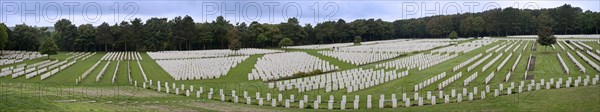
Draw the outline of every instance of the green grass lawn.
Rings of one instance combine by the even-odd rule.
[[[523,80],[529,55],[533,55],[537,58],[535,70],[529,72],[537,80],[541,79],[574,77],[600,74],[595,70],[572,50],[565,46],[566,50],[561,50],[559,46],[545,48],[537,44],[537,51],[532,51],[533,40],[526,46],[524,41],[499,72],[495,70],[509,53],[505,53],[487,71],[481,71],[482,67],[496,57],[497,53],[468,73],[466,68],[480,59],[478,59],[455,72],[451,71],[453,67],[478,54],[483,53],[483,57],[487,55],[486,50],[507,41],[501,40],[466,53],[459,53],[457,57],[420,71],[415,69],[410,70],[408,76],[355,92],[349,93],[344,89],[327,93],[322,89],[298,93],[297,90],[279,91],[267,88],[267,83],[258,80],[248,81],[247,76],[253,68],[258,58],[264,55],[252,55],[247,59],[230,70],[227,75],[216,79],[211,79],[176,81],[145,53],[141,53],[143,59],[140,62],[147,77],[155,83],[149,89],[133,88],[129,81],[128,67],[130,67],[132,80],[137,82],[140,87],[144,81],[141,71],[136,61],[121,61],[118,68],[116,85],[111,83],[118,61],[111,61],[101,80],[96,83],[96,77],[108,61],[102,61],[79,85],[75,85],[75,80],[96,63],[106,52],[100,52],[84,61],[78,62],[72,66],[44,80],[40,80],[40,75],[28,80],[23,76],[13,79],[9,77],[0,77],[2,87],[6,88],[8,84],[39,84],[52,86],[50,91],[62,91],[66,88],[77,90],[83,88],[89,88],[96,93],[102,93],[101,95],[88,93],[84,95],[50,95],[41,99],[23,97],[35,96],[36,92],[20,91],[16,88],[2,89],[2,96],[11,97],[6,99],[7,103],[0,104],[0,108],[6,108],[10,110],[45,110],[88,111],[112,111],[116,110],[131,111],[165,110],[194,111],[223,110],[242,111],[246,110],[263,111],[304,111],[299,109],[272,108],[269,102],[265,102],[265,106],[257,106],[254,99],[254,105],[237,104],[212,100],[196,101],[200,99],[170,94],[164,94],[164,87],[162,92],[156,92],[156,81],[176,83],[176,87],[194,85],[196,91],[201,85],[206,93],[210,87],[217,93],[222,89],[229,94],[232,90],[236,90],[238,96],[242,96],[243,91],[247,91],[249,96],[254,97],[256,92],[260,92],[263,98],[270,92],[272,97],[282,93],[285,99],[292,94],[298,99],[302,99],[302,95],[308,95],[311,102],[319,94],[325,101],[319,105],[322,109],[327,107],[326,101],[330,95],[334,95],[336,100],[341,99],[342,95],[346,95],[348,101],[352,101],[355,95],[361,95],[360,109],[366,109],[366,95],[373,95],[373,107],[377,108],[379,94],[386,94],[386,99],[390,99],[390,94],[395,94],[400,99],[405,92],[411,100],[414,92],[414,85],[446,71],[447,76],[425,88],[418,91],[423,98],[427,91],[432,91],[437,96],[437,84],[462,71],[463,76],[443,89],[446,95],[454,88],[459,94],[464,87],[470,89],[477,86],[480,92],[485,89],[484,79],[494,70],[495,75],[489,84],[495,88],[499,84],[505,84],[505,89],[510,82],[518,83]],[[489,111],[598,111],[600,86],[594,86],[546,90],[496,97],[492,97],[493,93],[487,93],[488,99],[457,103],[395,109],[375,109],[375,111],[448,111],[468,111],[472,110]],[[340,67],[339,71],[357,68],[375,68],[376,64],[382,63],[414,55],[419,53],[411,53],[391,59],[365,65],[353,65],[316,52],[327,49],[313,50],[283,49],[288,52],[294,51],[304,52],[330,62],[332,64]],[[566,52],[570,53],[587,69],[586,73],[579,71],[573,62],[567,57]],[[505,76],[513,65],[519,54],[523,54],[508,82],[504,82]],[[556,56],[557,52],[564,59],[570,70],[570,74],[565,74]],[[463,86],[463,81],[476,72],[480,75],[467,86]],[[25,63],[30,64],[46,60],[46,57],[19,63],[1,66],[6,67]],[[62,52],[55,56],[50,57],[54,59],[64,59],[68,57],[67,52]],[[21,104],[24,102],[39,102],[39,108]],[[69,100],[76,99],[78,103],[53,102],[57,100]],[[599,44],[592,42],[585,43],[595,48],[600,48]],[[600,63],[584,52],[583,53],[597,64]],[[127,94],[126,97],[114,97],[116,94]],[[347,103],[346,108],[352,108],[352,103]],[[79,102],[94,100],[95,102],[81,103]],[[163,101],[184,101],[166,103]],[[292,106],[297,107],[298,103],[294,102]],[[201,99],[207,98],[205,92]],[[214,94],[214,98],[218,99],[218,94]],[[240,102],[245,102],[244,98],[240,98]],[[125,88],[124,93],[120,93],[120,90]],[[339,109],[339,103],[334,106]],[[404,101],[397,104],[403,105]],[[170,88],[172,94],[174,88]],[[438,99],[438,103],[444,100]],[[126,93],[137,93],[132,95]],[[410,102],[416,104],[415,100]],[[429,50],[422,53],[429,53]],[[231,96],[226,99],[231,100]],[[277,102],[282,106],[282,102]],[[467,42],[472,40],[460,41]],[[526,47],[525,51],[521,50]]]

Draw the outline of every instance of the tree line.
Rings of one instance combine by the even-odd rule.
[[[258,48],[265,48],[285,46],[352,42],[356,40],[363,41],[370,41],[403,38],[443,38],[452,33],[452,37],[472,37],[518,35],[538,35],[538,31],[542,25],[553,34],[598,34],[600,27],[600,12],[584,11],[578,7],[566,4],[556,8],[534,10],[528,9],[518,9],[514,8],[494,9],[482,12],[435,16],[391,21],[384,21],[380,19],[360,19],[350,22],[340,19],[336,21],[327,21],[314,25],[309,24],[301,25],[297,18],[290,18],[285,22],[274,24],[253,22],[249,23],[232,23],[221,16],[210,22],[195,22],[191,16],[179,16],[171,19],[154,17],[144,21],[139,18],[111,25],[106,23],[96,26],[89,24],[75,25],[69,20],[63,18],[54,24],[55,31],[51,32],[46,28],[39,28],[22,24],[16,25],[11,31],[4,24],[0,24],[0,48],[14,50],[38,50],[41,42],[50,38],[54,39],[60,50],[69,51],[145,51],[178,50],[223,49]],[[2,32],[6,32],[6,41],[1,40],[5,37]]]

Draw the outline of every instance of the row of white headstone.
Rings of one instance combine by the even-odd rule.
[[[18,59],[23,60],[34,59],[44,57],[48,55],[43,55],[38,52],[34,51],[18,51],[6,50],[2,50],[2,56],[0,56],[1,59]]]
[[[236,66],[250,56],[233,56],[231,57],[212,58],[192,59],[185,59],[163,60],[156,60],[157,64],[158,64],[172,77],[176,80],[184,80],[207,79],[212,79],[227,75],[230,69]]]
[[[314,56],[308,54],[304,52],[287,52],[285,53],[267,54],[260,58],[258,60],[251,72],[247,75],[249,80],[261,80],[263,81],[276,80],[281,78],[290,77],[297,73],[302,72],[308,73],[316,70],[320,70],[324,72],[332,71],[338,69],[338,66],[329,63],[328,61],[322,60]]]
[[[445,87],[449,85],[453,82],[460,78],[461,76],[462,78],[462,72],[460,72],[455,75],[442,82],[438,84],[438,90],[441,90]]]
[[[511,76],[511,72],[509,71],[505,77],[505,82],[508,82]]]
[[[556,44],[558,44],[561,49],[564,50],[566,49],[564,47],[561,43],[560,45],[560,41],[556,42]]]
[[[142,60],[142,58],[139,52],[109,52],[100,59],[103,60],[116,61],[133,60]]]
[[[578,44],[577,43],[579,42],[575,41],[570,41],[570,43],[574,45],[577,49],[583,50],[587,50]]]
[[[350,63],[356,65],[362,65],[371,63],[384,60],[390,59],[396,57],[400,55],[399,53],[387,53],[379,52],[381,53],[373,52],[347,52],[329,51],[319,51],[318,53],[322,54],[326,56],[333,57],[344,62]]]
[[[580,44],[584,47],[590,50],[592,50],[594,49],[590,46],[581,41],[575,41],[579,44]]]
[[[520,48],[523,43],[523,41],[520,41],[518,45],[514,48],[512,52],[516,52],[517,49],[518,51],[519,46]],[[525,45],[524,47],[526,47]]]
[[[345,47],[354,45],[354,43],[335,43],[331,44],[325,44],[309,45],[293,46],[284,47],[284,48],[293,49],[323,49],[334,48]]]
[[[99,65],[101,61],[99,61],[96,63],[82,74],[81,78],[80,76],[78,80],[81,80],[86,78],[95,68]]]
[[[393,68],[397,69],[401,69],[405,68],[410,69],[417,68],[420,70],[426,69],[427,68],[438,64],[454,58],[458,56],[458,54],[442,54],[438,53],[432,54],[426,54],[422,53],[416,55],[391,61],[379,64],[376,65],[377,68],[384,68],[389,69]]]
[[[148,79],[146,75],[142,65],[138,59],[137,63],[140,71],[144,79],[144,81],[148,81]]]
[[[382,69],[377,70],[357,68],[349,70],[331,73],[314,76],[299,78],[288,80],[272,82],[268,83],[269,88],[278,88],[279,91],[290,90],[296,88],[298,89],[298,92],[302,92],[324,88],[326,92],[334,91],[344,89],[346,89],[348,93],[371,87],[377,85],[408,75],[408,71],[402,71],[398,73],[396,70],[392,70],[386,72]]]
[[[495,63],[497,63],[495,62],[503,56],[503,53],[501,53],[499,54],[485,65],[483,66],[481,72],[487,71],[489,67],[490,67]]]
[[[116,83],[117,75],[117,74],[119,70],[120,62],[122,61],[117,61],[117,63],[113,73],[112,84],[115,84]]]
[[[41,75],[41,80],[43,80],[57,73],[58,72],[63,70],[71,66],[76,63],[76,62],[85,60],[94,55],[95,55],[95,52],[70,52],[71,56],[67,57],[66,60],[55,64],[50,65],[48,68],[43,70],[44,71],[48,70],[49,72],[46,73]],[[31,77],[35,76],[33,73],[28,75],[32,75]],[[41,72],[36,73],[39,74],[43,72]],[[56,67],[58,68],[55,68]],[[53,68],[55,69],[52,69]]]
[[[576,49],[572,48],[574,47],[572,46],[565,41],[562,41],[568,48],[574,51]]]
[[[431,52],[448,53],[465,53],[481,47],[492,43],[496,41],[492,39],[483,39],[481,40],[476,40],[469,42],[458,44],[459,45],[450,46],[439,49],[432,50]]]
[[[471,63],[472,62],[473,62],[477,59],[483,56],[483,54],[481,53],[465,61],[454,67],[453,66],[453,70],[454,72],[467,65]]]
[[[522,56],[522,53],[519,53],[519,55],[515,61],[510,71],[515,71],[516,68]]]
[[[484,62],[488,59],[494,54],[492,53],[490,53],[484,57],[468,67],[467,70],[468,72],[472,70],[476,67],[483,63]]]
[[[418,40],[405,41],[401,41],[388,43],[384,43],[367,45],[354,46],[344,47],[336,49],[336,51],[347,51],[366,52],[389,52],[404,53],[408,53],[417,51],[421,51],[428,50],[438,47],[449,45],[455,43],[457,43],[452,40],[448,39],[416,39]]]
[[[22,64],[15,66],[3,68],[0,74],[0,77],[10,75],[11,75],[13,79],[23,75],[25,75],[27,80],[37,75],[42,74],[42,80],[54,74],[55,73],[41,74],[47,71],[53,71],[57,72],[75,63],[76,60],[72,58],[74,57],[78,57],[78,58],[87,56],[89,54],[87,53],[80,53],[84,55],[76,54],[67,58],[67,60],[61,61],[56,60],[54,61],[47,60],[28,65],[26,64]],[[58,70],[52,70],[56,68]]]
[[[575,57],[570,54],[572,53],[566,52],[567,56],[571,59],[571,62],[572,60],[579,69],[581,71],[584,73],[586,73],[586,70],[584,66],[583,68],[583,66]]]
[[[496,48],[500,47],[501,44],[498,44],[490,48],[489,48],[484,52],[486,53],[490,53],[490,52],[495,50]]]
[[[218,57],[234,56],[239,55],[246,55],[263,54],[278,53],[285,52],[282,50],[267,49],[249,48],[242,48],[242,49],[235,51],[227,49],[202,50],[198,50],[178,51],[165,51],[151,52],[147,52],[147,53],[151,58],[155,60],[174,59],[195,59],[199,58]]]
[[[109,65],[111,61],[107,61],[103,68],[101,70],[98,74],[96,78],[96,82],[100,81],[100,79],[104,74],[106,72],[107,68]]]
[[[484,84],[488,84],[495,75],[494,71],[492,71],[492,73],[485,78],[485,80]]]
[[[598,71],[600,71],[600,66],[593,61],[591,60],[586,56],[582,53],[578,51],[576,51],[576,54],[580,57],[591,66],[593,66],[591,67]],[[592,53],[591,53],[591,55],[596,55]],[[588,50],[588,54],[590,53]]]
[[[477,78],[478,74],[478,72],[475,72],[474,74],[468,77],[463,81],[465,83],[462,85],[466,86],[476,78]]]
[[[30,71],[30,73],[26,75],[26,79],[29,79],[33,77],[43,73],[46,72],[46,71],[54,68],[61,64],[58,60],[54,60],[56,61],[44,61],[44,63],[37,66],[33,66],[27,71]],[[62,61],[63,65],[65,62],[66,61]],[[55,66],[52,66],[53,65]]]
[[[566,74],[569,74],[569,68],[568,67],[561,56],[559,55],[561,54],[557,53],[557,57],[558,57],[560,64],[561,62],[562,67]]]
[[[512,57],[513,53],[510,53],[500,64],[497,68],[496,72],[497,71],[501,71],[499,70],[508,62],[511,57]]]
[[[446,72],[442,72],[444,73],[441,73],[433,77],[419,83],[415,85],[414,86],[414,91],[417,91],[424,88],[445,77],[446,76]]]
[[[526,84],[525,81],[520,81],[519,85],[515,85],[515,82],[511,82],[506,88],[504,85],[505,83],[498,84],[497,88],[493,88],[489,85],[485,85],[484,90],[479,91],[478,87],[474,87],[470,90],[466,88],[462,88],[462,93],[459,93],[456,89],[452,89],[450,93],[445,93],[442,91],[438,91],[439,94],[435,95],[431,91],[427,91],[426,96],[420,96],[418,92],[414,92],[413,99],[407,95],[409,93],[403,93],[401,98],[397,99],[396,94],[391,94],[390,100],[385,100],[387,99],[384,94],[379,94],[378,104],[378,108],[390,108],[385,105],[391,103],[391,108],[396,108],[400,106],[397,102],[404,102],[404,107],[417,106],[432,105],[441,104],[437,101],[442,98],[444,103],[471,101],[479,99],[484,99],[489,95],[486,93],[493,93],[494,98],[503,95],[508,95],[537,90],[542,90],[543,85],[547,89],[554,89],[584,86],[593,85],[597,85],[600,78],[597,74],[593,79],[588,75],[583,78],[579,75],[575,80],[571,77],[564,81],[561,77],[555,82],[554,78],[550,78],[550,81],[546,82],[544,79],[536,80],[532,80]],[[157,81],[156,91],[164,91],[169,94],[183,95],[188,97],[192,97],[191,93],[196,92],[196,98],[206,98],[210,100],[218,100],[213,97],[213,94],[218,94],[219,101],[225,101],[230,97],[232,103],[242,103],[239,99],[239,97],[245,98],[245,104],[264,106],[266,101],[271,101],[271,107],[279,107],[292,108],[290,104],[298,101],[298,108],[303,109],[306,107],[307,103],[312,101],[313,103],[312,109],[334,109],[332,105],[339,104],[342,110],[347,109],[346,103],[350,99],[347,99],[346,95],[342,95],[340,100],[336,101],[334,95],[329,95],[329,99],[327,101],[327,108],[321,108],[319,105],[324,101],[321,97],[321,95],[316,95],[315,99],[309,99],[308,95],[298,95],[303,97],[296,98],[294,94],[284,95],[280,93],[272,96],[270,92],[265,94],[266,98],[260,92],[256,92],[254,98],[245,91],[244,91],[242,96],[238,96],[235,90],[232,90],[229,96],[223,89],[219,89],[219,93],[215,93],[211,87],[205,97],[202,96],[205,94],[202,85],[196,91],[193,85],[190,85],[188,89],[183,83],[179,89],[174,82],[172,86],[166,81],[163,88],[161,81]],[[367,97],[365,104],[367,109],[373,109],[373,99],[372,95],[366,95]],[[355,95],[353,102],[353,109],[359,109],[360,105],[360,95]],[[142,88],[148,88],[147,83],[149,82],[144,82]],[[152,80],[149,80],[150,86],[152,86]],[[170,90],[175,90],[175,92],[170,92]],[[415,101],[417,103],[411,103],[411,101]],[[276,102],[285,102],[281,104]],[[256,103],[252,103],[254,99]],[[476,97],[477,94],[481,97]]]
[[[48,55],[44,55],[37,53],[39,52],[21,51],[16,51],[4,50],[3,49],[2,54],[0,57],[0,65],[5,65],[22,62],[23,61],[25,60],[34,59],[42,57],[46,57]]]

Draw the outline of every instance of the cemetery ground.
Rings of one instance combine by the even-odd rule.
[[[521,45],[512,55],[505,65],[499,71],[495,70],[510,52],[505,52],[496,62],[491,64],[488,70],[482,71],[483,65],[487,64],[501,52],[495,53],[481,65],[468,72],[466,66],[454,72],[453,67],[481,53],[486,54],[486,50],[509,41],[500,39],[498,41],[466,53],[459,53],[459,56],[423,70],[411,69],[408,76],[403,77],[372,87],[349,93],[344,89],[328,92],[323,89],[312,90],[299,93],[297,89],[281,91],[268,88],[267,83],[257,80],[248,80],[247,75],[251,72],[257,60],[265,54],[252,55],[234,67],[224,76],[214,79],[190,80],[175,80],[153,60],[145,53],[141,53],[143,60],[139,60],[148,80],[173,83],[179,88],[183,83],[187,89],[191,84],[196,89],[203,86],[203,91],[207,92],[209,88],[214,88],[215,93],[221,89],[228,94],[235,89],[237,95],[241,95],[243,91],[247,91],[249,96],[255,96],[256,91],[263,95],[269,92],[274,99],[279,93],[288,98],[292,94],[301,100],[303,95],[307,95],[311,100],[305,104],[305,108],[314,111],[327,111],[327,103],[321,103],[320,110],[312,110],[312,100],[319,95],[325,99],[332,95],[338,100],[343,94],[347,96],[348,101],[353,101],[355,95],[360,95],[360,112],[367,109],[366,99],[368,94],[373,96],[373,110],[388,111],[467,111],[471,110],[490,111],[600,111],[600,86],[594,85],[555,89],[534,91],[494,97],[493,92],[488,92],[485,99],[479,99],[478,94],[474,101],[463,101],[457,104],[454,98],[449,104],[443,104],[444,100],[439,97],[437,105],[416,106],[416,101],[411,101],[412,107],[391,108],[391,103],[387,102],[385,110],[377,108],[379,95],[383,93],[388,100],[393,93],[398,98],[402,98],[402,93],[407,93],[408,97],[412,99],[415,85],[445,71],[447,76],[418,91],[420,96],[425,96],[427,91],[431,91],[436,97],[438,92],[437,88],[439,83],[460,72],[464,75],[444,88],[442,93],[449,94],[453,88],[460,94],[463,88],[468,88],[470,92],[475,86],[481,91],[485,90],[486,84],[496,88],[502,83],[507,88],[513,81],[517,86],[523,79],[527,85],[530,80],[524,80],[528,58],[531,54],[536,57],[534,70],[528,71],[536,81],[571,77],[575,79],[579,76],[584,77],[588,75],[593,76],[600,73],[576,54],[575,50],[571,50],[562,42],[557,43],[565,45],[564,51],[557,45],[545,48],[536,44],[537,50],[533,52],[531,46],[535,41],[515,41]],[[201,98],[196,98],[195,94],[188,97],[184,95],[165,94],[164,89],[158,93],[156,83],[146,89],[141,88],[144,79],[136,61],[120,61],[117,71],[117,62],[113,61],[109,64],[104,74],[97,83],[95,78],[100,73],[102,68],[108,61],[100,61],[107,52],[99,52],[87,59],[76,63],[70,67],[55,74],[44,80],[40,80],[40,75],[27,79],[23,76],[12,79],[10,76],[0,77],[1,85],[1,99],[0,108],[14,111],[29,110],[88,111],[188,111],[305,111],[298,108],[299,104],[297,101],[290,104],[292,108],[284,108],[282,100],[277,102],[280,107],[270,107],[271,102],[267,100],[264,106],[258,106],[256,100],[252,101],[253,105],[246,105],[244,99],[240,97],[240,103],[233,103],[232,97],[226,97],[225,102],[221,101],[218,95],[214,95],[212,100],[207,99],[206,93],[202,94]],[[415,55],[419,53],[427,53],[432,50],[410,53],[394,58],[365,65],[354,65],[317,53],[317,51],[326,50],[282,49],[288,52],[304,52],[317,57],[339,67],[338,71],[361,68],[383,69],[374,67],[378,64]],[[79,84],[75,84],[75,80],[91,67],[99,60],[99,65],[83,80]],[[26,63],[31,64],[47,60],[45,57],[12,64],[0,66],[2,68]],[[573,61],[567,56],[567,52],[574,56],[586,69],[585,73],[581,72]],[[570,74],[565,73],[556,54],[558,53],[564,59]],[[463,81],[476,72],[480,75],[467,85],[463,87]],[[51,56],[52,59],[64,59],[68,58],[68,52],[60,52],[59,55]],[[514,65],[516,60],[517,65],[507,83],[504,75],[509,73],[509,69]],[[493,72],[495,74],[490,83],[484,84],[486,76]],[[596,49],[600,48],[599,44],[592,42],[582,42]],[[132,82],[130,82],[127,74],[128,66],[129,62]],[[111,80],[116,69],[117,75],[115,85]],[[586,57],[596,63],[600,63],[591,56],[584,53]],[[345,111],[352,110],[352,103],[348,102]],[[337,102],[334,106],[339,111],[340,106]],[[522,55],[521,59],[517,61],[518,55]],[[474,40],[465,40],[460,43],[466,42]],[[173,87],[170,93],[175,93]],[[424,103],[431,103],[429,99]],[[397,104],[403,105],[404,101]],[[397,71],[407,70],[404,68]],[[384,69],[388,71],[393,69]]]

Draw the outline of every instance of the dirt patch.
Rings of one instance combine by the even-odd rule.
[[[187,104],[189,106],[199,107],[202,108],[212,110],[230,112],[268,112],[279,111],[277,110],[265,109],[254,107],[251,105],[242,104],[238,104],[222,102],[214,102],[211,101],[207,102],[195,102]]]
[[[528,71],[535,71],[535,67],[536,57],[534,56],[532,56],[530,62],[528,63],[529,65]]]
[[[130,97],[165,97],[168,95],[166,94],[155,92],[150,92],[150,90],[146,90],[141,88],[131,87],[92,87],[86,88],[88,87],[83,87],[81,88],[63,89],[64,92],[82,94],[90,96],[112,96],[116,95]]]
[[[195,112],[196,110],[185,108],[178,107],[174,106],[172,106],[161,104],[147,104],[142,106],[143,108],[144,109],[153,110],[161,112]]]

